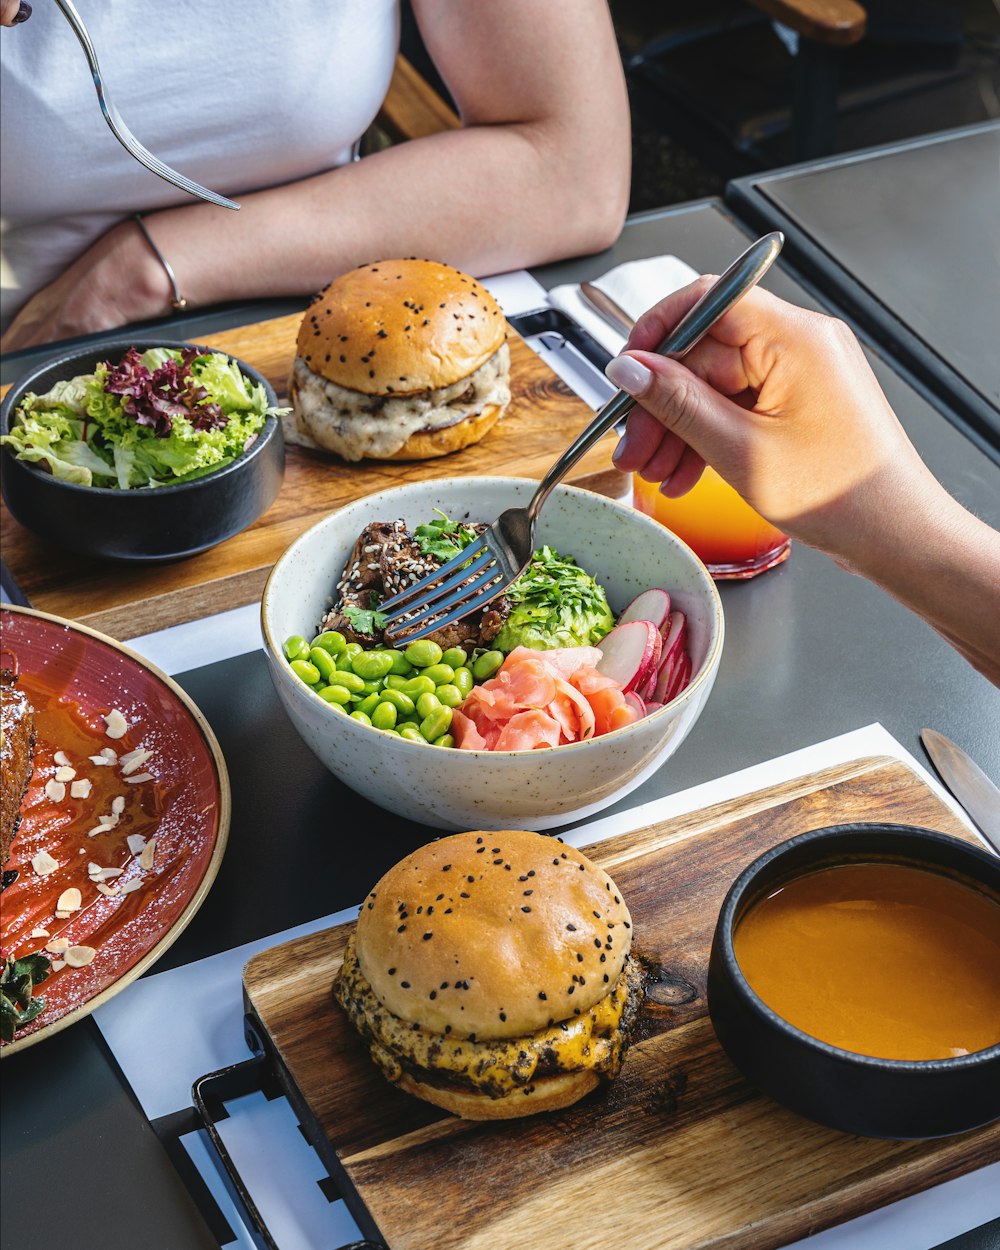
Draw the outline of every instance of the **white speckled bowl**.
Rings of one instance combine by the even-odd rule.
[[[678,748],[703,709],[719,669],[724,633],[722,606],[716,587],[701,561],[671,532],[632,508],[579,488],[558,486],[541,512],[536,540],[573,557],[605,587],[613,611],[620,612],[635,595],[650,587],[664,587],[687,617],[694,678],[684,692],[670,704],[631,726],[585,742],[536,751],[482,752],[433,748],[375,730],[336,714],[292,673],[282,653],[282,642],[292,634],[314,637],[358,534],[368,522],[403,517],[411,528],[433,516],[435,507],[454,518],[490,521],[508,507],[527,504],[538,483],[522,479],[483,477],[417,482],[364,498],[335,512],[301,535],[276,562],[262,596],[262,630],[275,688],[297,731],[316,756],[344,783],[382,807],[431,826],[446,830],[522,828],[544,830],[592,815],[636,788]]]

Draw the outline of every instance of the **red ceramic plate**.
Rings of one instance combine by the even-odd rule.
[[[75,623],[31,610],[4,606],[1,612],[3,667],[17,672],[17,685],[33,707],[37,734],[33,775],[21,809],[21,823],[3,872],[18,874],[0,895],[0,930],[3,948],[15,957],[43,949],[54,962],[54,973],[35,991],[45,999],[45,1009],[0,1050],[5,1057],[84,1017],[145,971],[176,939],[201,905],[217,873],[227,838],[231,807],[228,775],[221,749],[199,709],[171,679],[115,640]]]

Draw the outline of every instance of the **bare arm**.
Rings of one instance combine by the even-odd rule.
[[[464,128],[402,144],[352,164],[303,181],[241,197],[242,209],[235,215],[198,203],[147,215],[147,225],[177,274],[179,285],[192,306],[265,295],[310,293],[359,262],[396,255],[426,255],[481,274],[599,250],[615,240],[627,210],[630,148],[627,94],[605,0],[540,5],[536,0],[495,0],[482,4],[459,0],[414,0],[424,41],[456,102]],[[170,287],[133,223],[125,222],[108,233],[63,276],[27,304],[7,335],[6,349],[159,315],[169,308]]]
[[[872,581],[921,616],[994,683],[1000,686],[1000,534],[964,509],[928,471],[890,407],[855,337],[841,322],[793,307],[761,290],[749,293],[679,365],[650,351],[703,291],[705,279],[666,299],[637,322],[626,352],[609,366],[609,376],[639,399],[615,458],[618,467],[660,483],[663,493],[677,497],[695,484],[705,463],[711,463],[759,512],[794,538],[828,553],[844,567]]]

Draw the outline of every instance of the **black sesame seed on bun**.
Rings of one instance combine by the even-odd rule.
[[[438,261],[409,259],[378,261],[343,274],[322,291],[304,316],[297,340],[297,355],[289,385],[293,408],[284,429],[291,441],[336,452],[346,458],[413,459],[444,454],[482,438],[501,416],[509,400],[509,356],[504,315],[490,294],[476,279]]]
[[[418,1096],[471,1119],[508,1118],[569,1105],[619,1070],[642,997],[642,971],[631,953],[632,918],[613,880],[583,854],[553,839],[525,831],[473,832],[443,838],[418,849],[387,872],[367,897],[335,985],[336,996],[358,1030],[372,1045],[372,1056],[388,1078]]]

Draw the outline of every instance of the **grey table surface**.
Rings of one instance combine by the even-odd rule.
[[[742,217],[786,230],[789,255],[814,272],[837,302],[868,322],[876,335],[932,386],[959,401],[967,416],[1000,452],[1000,122],[992,122],[868,151],[742,178],[729,185],[725,198]]]
[[[636,805],[878,720],[918,757],[920,728],[933,725],[966,748],[993,779],[1000,780],[1000,692],[979,676],[929,628],[869,584],[845,573],[819,554],[797,546],[786,564],[750,582],[721,585],[728,631],[721,672],[703,716],[671,762],[621,806]],[[192,670],[178,677],[209,719],[229,762],[234,799],[232,848],[201,911],[158,968],[176,966],[355,903],[379,873],[428,834],[370,806],[327,774],[289,731],[259,653]],[[81,1250],[202,1248],[219,1244],[122,1079],[93,1022],[88,1020],[3,1064],[2,1185],[4,1250],[31,1250],[67,1241]],[[748,233],[715,201],[639,216],[629,222],[618,245],[604,254],[537,271],[544,285],[596,276],[620,261],[671,252],[700,269],[717,271],[745,245]],[[1000,471],[876,351],[868,352],[881,383],[922,455],[951,492],[995,525],[1000,525]],[[823,291],[806,290],[783,268],[765,282],[776,293],[811,307],[823,303]],[[251,319],[245,308],[169,325],[187,337]],[[949,1250],[984,1250],[995,1245],[996,1227],[970,1232],[949,1245]],[[314,830],[336,810],[351,854],[332,838],[317,849]],[[305,882],[291,868],[307,849],[313,870]],[[286,303],[256,305],[254,318],[289,310]],[[273,856],[275,829],[281,829],[285,856]]]

